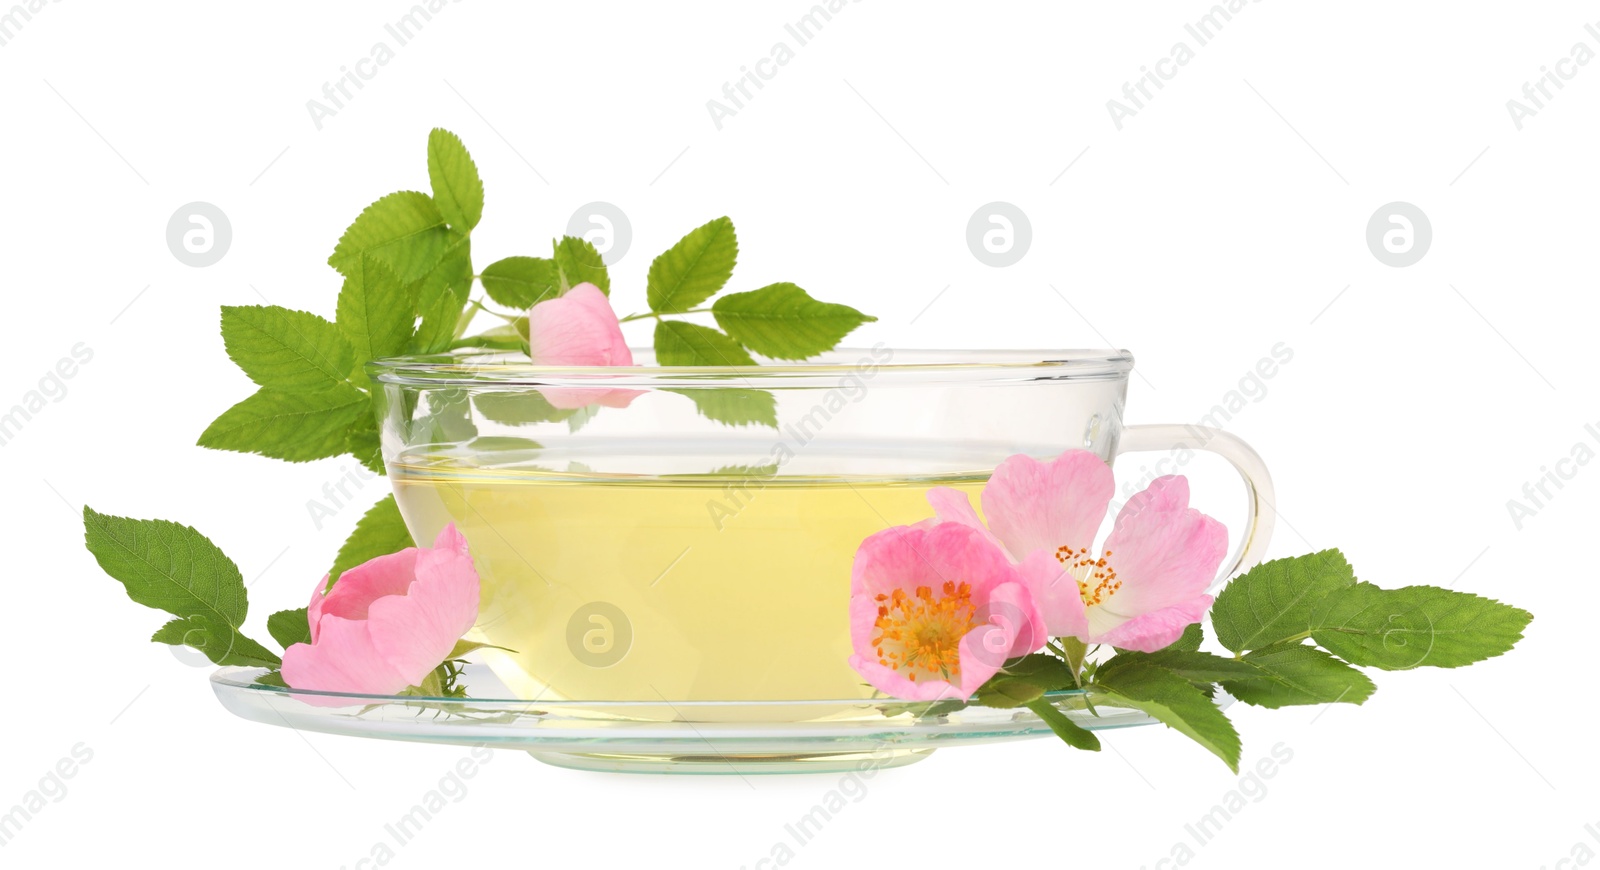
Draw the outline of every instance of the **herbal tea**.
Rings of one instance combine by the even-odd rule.
[[[770,476],[755,468],[705,475],[649,477],[549,471],[528,465],[479,466],[437,454],[390,464],[399,507],[416,539],[429,540],[451,521],[468,539],[483,583],[477,639],[515,652],[484,651],[497,674],[522,697],[591,700],[779,700],[865,698],[873,693],[847,663],[851,650],[847,619],[852,559],[862,539],[889,526],[912,523],[933,515],[924,495],[930,485],[964,488],[976,502],[983,475],[904,478]]]

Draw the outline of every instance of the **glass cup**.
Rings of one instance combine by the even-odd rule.
[[[903,351],[879,347],[834,352],[805,363],[717,368],[653,366],[651,351],[634,351],[644,365],[624,368],[546,367],[513,355],[474,352],[383,360],[372,364],[385,460],[400,510],[414,539],[428,543],[449,522],[466,536],[483,582],[480,619],[472,639],[506,648],[486,651],[489,666],[520,697],[596,701],[731,701],[864,699],[875,693],[846,663],[852,651],[847,616],[852,559],[861,541],[877,531],[933,516],[923,494],[931,486],[953,486],[976,497],[995,466],[1014,453],[1050,459],[1069,449],[1088,449],[1110,463],[1125,452],[1186,449],[1216,452],[1237,467],[1247,490],[1247,519],[1218,580],[1260,559],[1272,527],[1270,478],[1255,451],[1228,433],[1197,426],[1123,424],[1123,406],[1133,359],[1124,351]]]

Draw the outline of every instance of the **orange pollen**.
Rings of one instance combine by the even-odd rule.
[[[976,608],[972,602],[970,584],[945,581],[937,597],[931,587],[919,586],[911,594],[902,589],[876,596],[878,608],[873,644],[881,665],[900,671],[914,682],[922,675],[953,681],[960,673],[959,643],[978,624],[975,619]]]
[[[1115,568],[1107,560],[1113,553],[1108,550],[1099,558],[1091,557],[1088,549],[1063,546],[1056,550],[1055,557],[1077,581],[1081,598],[1087,607],[1104,603],[1122,587],[1122,581],[1118,580]]]

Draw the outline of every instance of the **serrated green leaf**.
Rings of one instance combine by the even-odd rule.
[[[486,292],[495,302],[513,309],[525,310],[542,301],[558,297],[562,293],[555,260],[521,256],[514,256],[497,261],[484,268],[480,279]]]
[[[415,312],[420,319],[407,351],[413,354],[429,354],[441,352],[449,347],[464,326],[462,316],[470,296],[473,277],[470,240],[463,236],[455,240],[435,268],[406,288],[407,297],[414,301]]]
[[[1071,688],[1076,685],[1072,668],[1064,661],[1054,655],[1035,653],[1006,662],[1001,672],[1005,676],[1029,681],[1048,691]]]
[[[267,622],[269,634],[285,649],[296,643],[311,643],[310,631],[307,607],[298,609],[279,611],[270,615]]]
[[[756,366],[755,360],[730,337],[714,329],[682,321],[664,320],[657,323],[654,335],[657,363],[666,366]]]
[[[1023,705],[1040,717],[1062,741],[1071,746],[1088,751],[1098,751],[1102,748],[1098,737],[1088,730],[1075,723],[1046,699],[1038,698]]]
[[[86,506],[84,510],[85,544],[103,570],[122,584],[130,599],[145,606],[165,611],[178,618],[158,631],[153,639],[165,643],[186,643],[185,637],[192,636],[211,660],[220,664],[277,665],[278,657],[238,633],[248,613],[248,599],[240,570],[215,544],[193,528],[164,520],[139,520],[101,514]]]
[[[276,667],[282,662],[275,653],[235,630],[218,636],[213,625],[207,620],[195,617],[176,617],[165,624],[150,638],[154,642],[174,646],[186,646],[203,653],[212,663],[224,666],[259,667]]]
[[[464,144],[455,134],[441,128],[436,128],[430,132],[428,143],[428,169],[433,199],[444,219],[459,232],[469,232],[480,222],[484,204],[484,189],[476,166]]]
[[[758,425],[778,429],[776,398],[765,390],[737,388],[673,388],[662,391],[680,394],[692,400],[700,414],[711,420],[733,426]]]
[[[1296,641],[1274,645],[1247,653],[1240,662],[1258,671],[1259,676],[1243,680],[1225,679],[1218,680],[1228,692],[1243,702],[1267,708],[1340,702],[1362,704],[1376,688],[1364,674],[1323,651]]]
[[[610,287],[608,271],[601,256],[589,241],[579,237],[565,236],[554,244],[553,260],[564,281],[567,288],[583,283],[593,284],[608,296]]]
[[[314,314],[275,306],[223,306],[221,317],[221,330],[228,356],[258,385],[288,391],[314,391],[330,388],[344,381],[354,366],[353,350],[336,325]]]
[[[1242,661],[1195,650],[1183,650],[1167,648],[1153,653],[1127,652],[1120,653],[1107,662],[1106,667],[1111,667],[1113,663],[1139,662],[1172,671],[1192,682],[1211,683],[1226,680],[1247,680],[1259,678],[1259,671],[1251,665]]]
[[[1264,562],[1229,583],[1217,597],[1211,612],[1213,626],[1220,643],[1230,651],[1237,652],[1265,647],[1286,640],[1303,637],[1311,630],[1313,608],[1331,593],[1352,585],[1355,581],[1353,570],[1340,551],[1331,549],[1316,553]]]
[[[285,393],[263,388],[223,413],[199,436],[199,447],[257,454],[294,462],[306,461],[338,455],[346,451],[348,429],[358,416],[369,412],[367,395],[345,383],[332,389],[311,393]]]
[[[330,571],[330,586],[346,570],[383,555],[394,553],[415,545],[399,511],[394,496],[390,494],[369,509],[358,522],[354,530],[341,547]]]
[[[726,217],[720,217],[692,231],[652,262],[647,279],[647,301],[651,310],[658,313],[681,313],[694,308],[721,290],[731,276],[737,259],[738,247],[736,235],[732,221]]]
[[[413,418],[408,425],[405,442],[408,446],[454,444],[464,443],[477,436],[478,430],[471,412],[470,395],[466,390],[442,389],[426,391],[427,413]]]
[[[354,360],[357,368],[369,361],[404,353],[412,337],[414,320],[413,301],[394,272],[377,260],[367,258],[357,265],[347,277],[339,294],[337,306],[337,325],[354,350]],[[365,373],[360,373],[360,381],[365,383]]]
[[[1320,603],[1313,615],[1313,640],[1324,648],[1354,664],[1396,671],[1422,666],[1454,668],[1497,656],[1511,649],[1533,617],[1526,611],[1469,593],[1428,586],[1410,586],[1386,591],[1365,582],[1338,591]]]
[[[435,268],[456,240],[439,209],[429,196],[416,191],[401,191],[384,197],[369,205],[344,233],[327,262],[342,274],[348,276],[359,270],[363,256],[374,257],[390,268],[404,286],[413,283]]]
[[[752,291],[732,294],[719,298],[711,308],[718,324],[733,338],[748,349],[773,359],[800,360],[831,350],[848,334],[861,325],[877,319],[848,306],[815,300],[801,288],[791,283],[777,283]]]
[[[1095,685],[1112,696],[1106,703],[1130,706],[1143,712],[1196,741],[1223,760],[1234,773],[1238,771],[1240,742],[1237,731],[1214,702],[1180,675],[1141,661],[1130,660],[1119,664],[1110,661],[1095,674]]]
[[[346,435],[346,450],[364,466],[378,474],[386,474],[387,470],[381,451],[381,442],[375,418],[371,415],[360,415],[353,421]]]
[[[1204,639],[1204,628],[1199,622],[1187,626],[1180,637],[1161,651],[1198,651]]]
[[[1046,690],[1030,680],[997,675],[984,683],[973,695],[973,701],[984,706],[999,709],[1022,707],[1042,697]]]
[[[442,295],[450,292],[463,307],[470,293],[473,274],[471,264],[471,244],[469,236],[452,235],[450,244],[438,263],[421,277],[407,286],[407,292],[418,310],[432,304]]]

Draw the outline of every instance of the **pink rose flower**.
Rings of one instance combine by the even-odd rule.
[[[530,356],[535,365],[564,366],[633,366],[633,358],[622,334],[619,321],[604,292],[593,284],[583,283],[570,288],[563,296],[538,302],[528,311]],[[626,407],[641,391],[599,388],[595,389],[539,388],[548,402],[557,409],[574,409],[596,404],[612,407]]]
[[[1124,504],[1100,554],[1093,554],[1094,539],[1115,490],[1111,467],[1090,451],[1069,450],[1053,461],[1043,462],[1021,455],[1009,457],[997,469],[981,494],[982,506],[989,523],[986,529],[964,492],[942,486],[929,491],[928,498],[940,520],[967,525],[1003,548],[1019,568],[1043,612],[1049,633],[1148,653],[1173,643],[1188,625],[1200,621],[1213,599],[1206,593],[1227,550],[1227,532],[1221,523],[1188,506],[1189,488],[1184,476],[1161,476]]]
[[[292,644],[285,652],[280,674],[290,688],[343,693],[391,695],[418,684],[447,659],[459,639],[475,625],[479,606],[479,579],[465,540],[451,523],[440,532],[432,548],[410,548],[374,559],[345,571],[331,590],[325,591],[328,579],[325,575],[315,589],[307,611],[312,642]]]
[[[873,686],[894,697],[914,700],[967,699],[1009,659],[1035,651],[1046,642],[1043,618],[1018,570],[984,535],[962,524],[924,524],[886,529],[867,538],[857,552],[853,567],[850,618],[853,649],[850,665]]]

